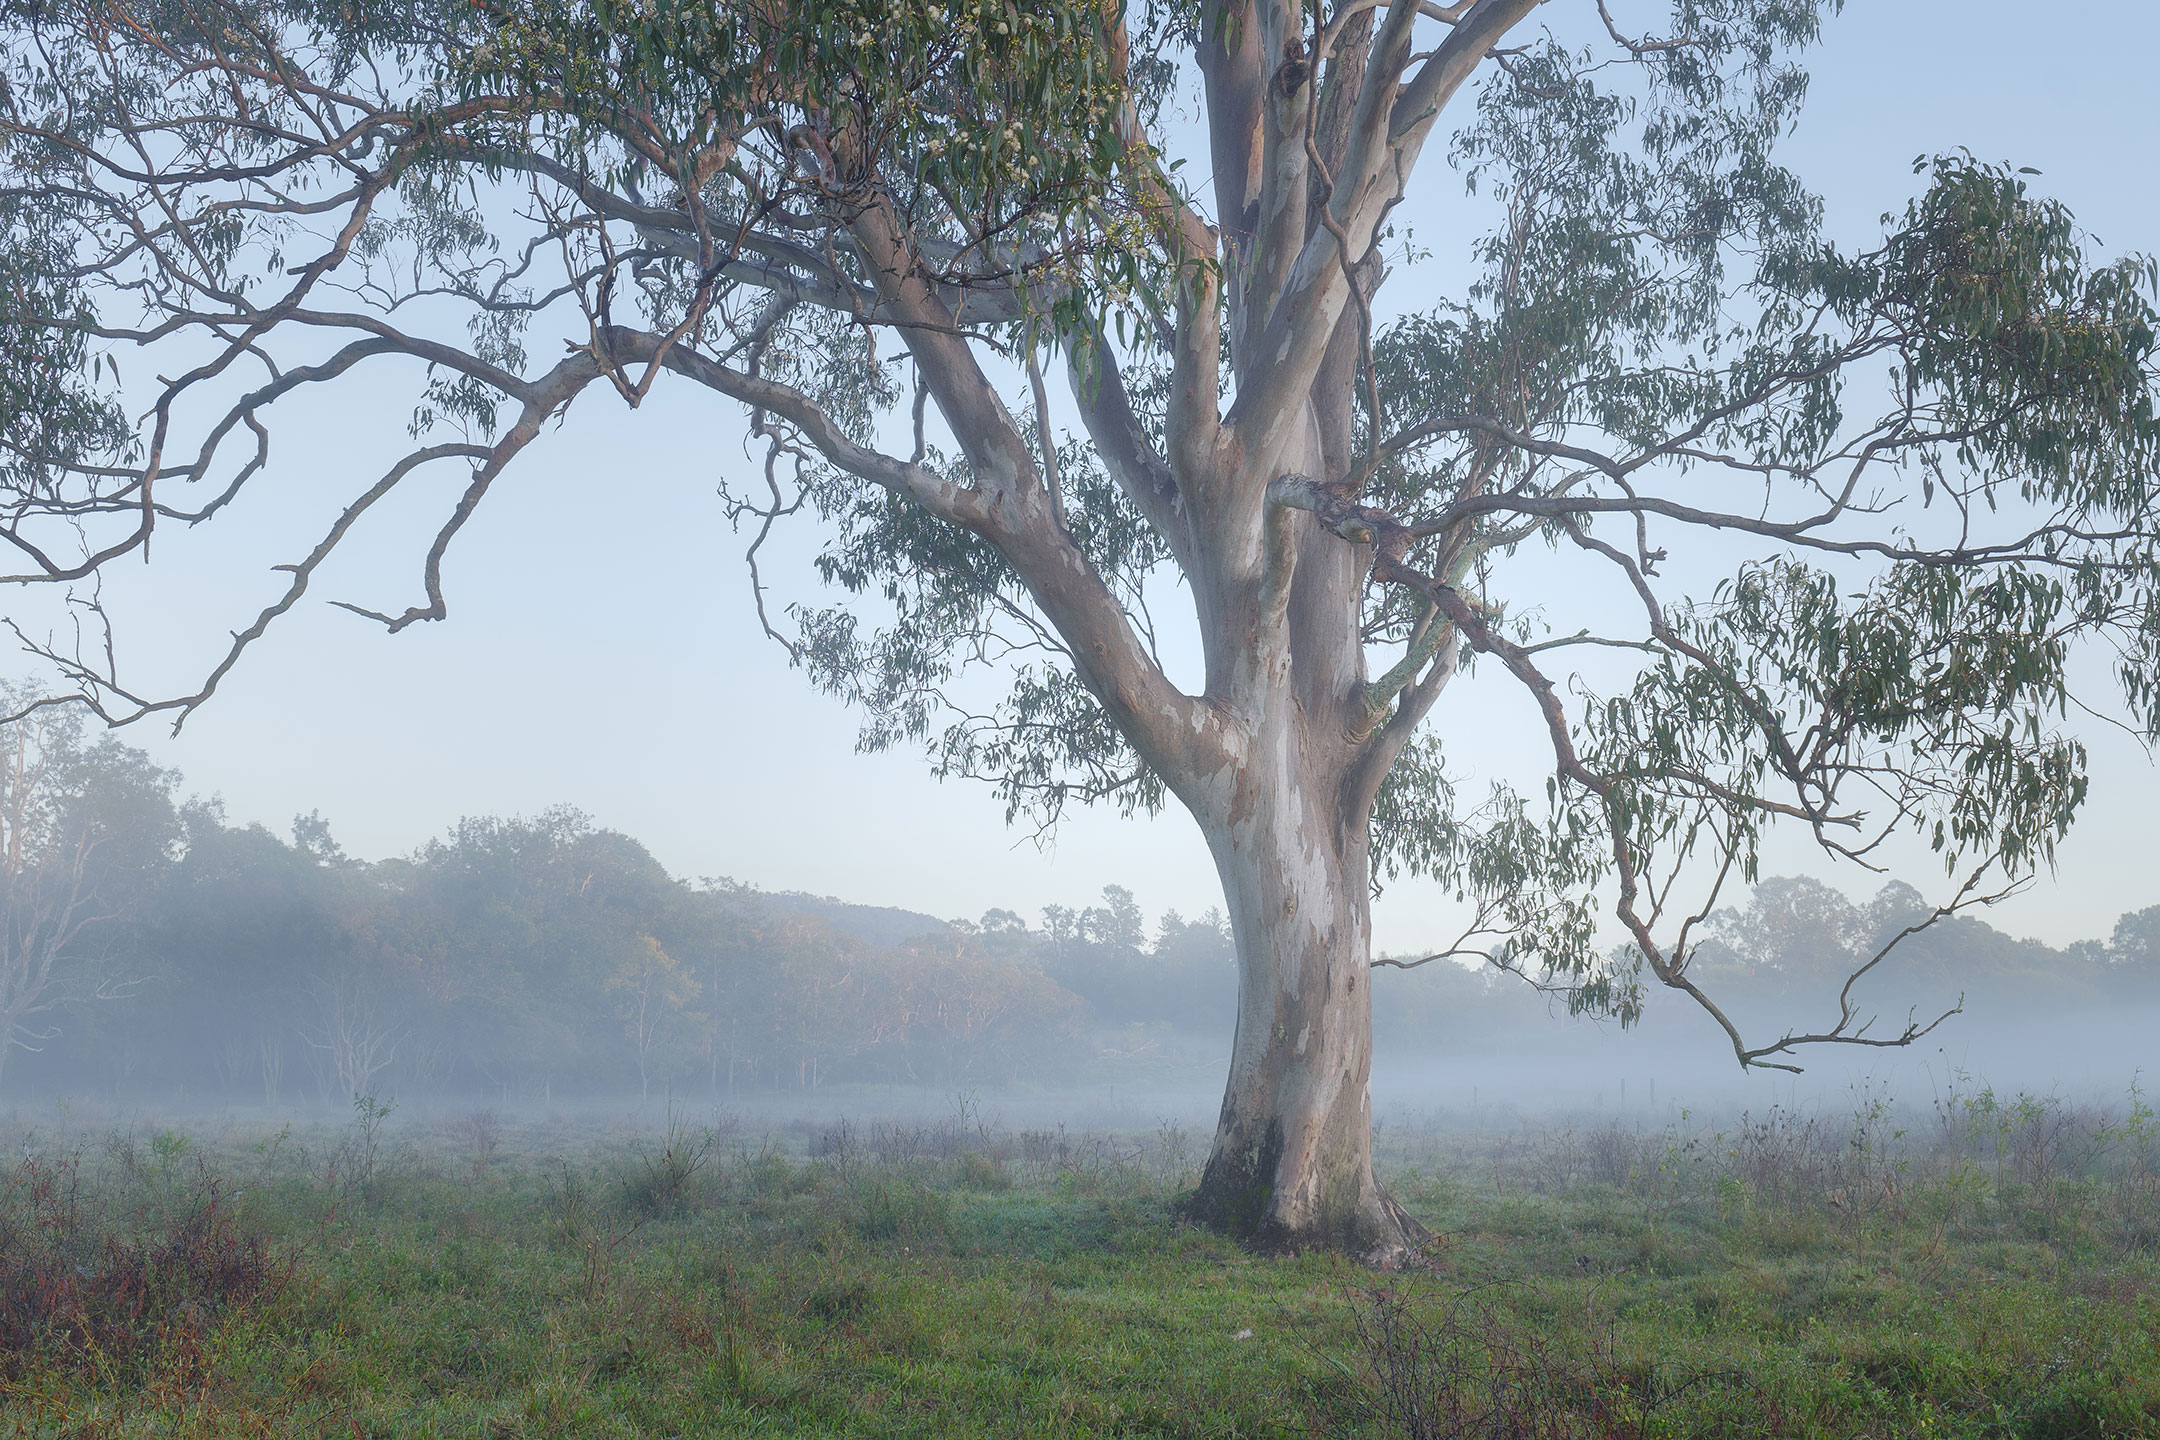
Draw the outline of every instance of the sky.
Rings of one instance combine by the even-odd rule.
[[[1148,910],[1205,911],[1220,893],[1199,833],[1181,811],[1130,822],[1102,812],[1069,818],[1049,844],[1010,828],[987,787],[934,781],[917,753],[857,754],[854,716],[807,684],[757,628],[741,554],[715,489],[756,479],[738,418],[714,399],[661,387],[637,414],[595,393],[519,461],[461,538],[446,566],[451,618],[393,636],[323,602],[339,598],[394,612],[418,599],[418,556],[459,479],[447,470],[357,534],[301,607],[257,646],[177,739],[139,725],[126,736],[184,774],[188,791],[221,797],[229,819],[286,828],[294,815],[320,810],[350,854],[372,858],[408,852],[467,815],[527,813],[566,803],[642,840],[670,870],[954,916],[1087,903],[1108,883],[1129,886]],[[2160,7],[2094,1],[2050,7],[2042,24],[2029,4],[1856,0],[1814,54],[1812,100],[1786,155],[1825,198],[1834,236],[1861,243],[1914,191],[1913,157],[1957,148],[2041,170],[2035,188],[2065,199],[2109,252],[2160,248],[2160,169],[2148,96],[2160,38]],[[187,690],[280,582],[268,567],[304,550],[327,507],[364,486],[403,440],[412,376],[290,407],[261,493],[211,527],[161,535],[149,566],[129,562],[107,578],[106,597],[124,620],[122,658],[146,689]],[[2160,771],[2127,739],[2093,727],[2094,798],[2053,874],[1988,917],[1998,927],[2058,943],[2105,934],[2119,913],[2160,902],[2149,817],[2160,812]],[[1503,773],[1526,760],[1523,726],[1490,691],[1444,702],[1437,718],[1466,774]],[[1378,947],[1400,953],[1443,941],[1452,906],[1408,882],[1389,889],[1374,910]],[[1460,239],[1457,178],[1429,160],[1415,222],[1442,276]],[[804,577],[813,534],[785,536],[767,566],[778,600],[817,597]],[[1808,869],[1863,894],[1885,877],[1825,871],[1802,852],[1773,851],[1766,872]],[[1896,873],[1935,893],[1942,875],[1922,853],[1900,853]],[[1416,304],[1414,271],[1395,281],[1397,305]]]

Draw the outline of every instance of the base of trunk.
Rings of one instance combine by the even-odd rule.
[[[1261,1255],[1287,1255],[1316,1251],[1338,1252],[1375,1269],[1389,1272],[1413,1268],[1436,1237],[1384,1191],[1379,1197],[1378,1212],[1345,1229],[1294,1228],[1268,1219],[1257,1226],[1243,1225],[1197,1191],[1181,1208],[1182,1218],[1228,1235]]]
[[[1195,1191],[1181,1206],[1182,1217],[1231,1237],[1258,1253],[1275,1255],[1324,1250],[1343,1254],[1381,1270],[1396,1270],[1413,1264],[1435,1237],[1372,1179],[1368,1160],[1361,1154],[1330,1183],[1323,1170],[1306,1167],[1306,1174],[1286,1173],[1280,1144],[1247,1148],[1218,1144]]]

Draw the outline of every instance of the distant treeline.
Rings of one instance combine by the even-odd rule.
[[[568,1096],[630,1090],[731,1093],[853,1080],[950,1085],[1073,1078],[1136,1020],[1228,1032],[1235,981],[1228,934],[1213,914],[1190,923],[1168,914],[1147,935],[1129,895],[1113,887],[1102,906],[1053,913],[1045,930],[998,911],[973,924],[672,878],[639,843],[564,809],[529,819],[470,819],[409,858],[362,864],[343,855],[312,816],[286,841],[259,826],[226,825],[213,805],[180,806],[170,852],[95,931],[103,997],[78,997],[8,1070],[9,1086],[209,1094],[265,1102],[381,1091]]]
[[[368,863],[345,856],[318,815],[296,820],[289,837],[227,822],[216,803],[180,800],[177,775],[51,711],[0,732],[0,904],[8,950],[0,958],[0,1092],[187,1093],[269,1103],[377,1092],[577,1096],[630,1091],[731,1094],[853,1081],[947,1086],[1151,1077],[1221,1061],[1234,1023],[1236,976],[1231,939],[1219,913],[1147,919],[1126,890],[1109,886],[1098,905],[1047,908],[1035,924],[1002,909],[971,922],[670,876],[639,843],[565,808],[533,818],[467,820],[409,857]],[[1907,1006],[2067,1007],[2160,998],[2160,906],[2122,917],[2110,939],[2056,950],[1957,916],[1919,932],[1862,984],[1865,1002],[1901,1018]],[[1894,884],[1863,905],[1811,879],[1772,879],[1714,921],[1697,965],[1739,1012],[1771,1023],[1792,1006],[1819,1005],[1890,936],[1929,913],[1916,891]],[[1377,1036],[1382,1047],[1477,1047],[1552,1030],[1550,1001],[1511,977],[1438,963],[1376,981]]]

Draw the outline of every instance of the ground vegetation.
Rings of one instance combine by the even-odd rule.
[[[374,1436],[979,1435],[1364,1436],[1394,1440],[1608,1440],[1919,1436],[2033,1440],[2160,1435],[2160,1131],[2142,1095],[2094,1106],[1965,1084],[1909,1111],[1863,1093],[1849,1111],[1771,1112],[1712,1121],[1678,1113],[1388,1123],[1378,1150],[1382,1173],[1435,1237],[1412,1267],[1385,1277],[1333,1256],[1262,1260],[1175,1215],[1197,1177],[1204,1136],[1014,1130],[961,1105],[946,1120],[816,1120],[764,1133],[709,1108],[628,1130],[483,1109],[416,1119],[378,1107],[273,1131],[127,1117],[76,1125],[15,1114],[0,1175],[0,1425],[21,1436]]]

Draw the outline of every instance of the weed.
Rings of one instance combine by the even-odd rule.
[[[900,1245],[911,1253],[946,1249],[953,1233],[953,1207],[951,1195],[908,1173],[884,1173],[858,1178],[843,1192],[842,1205],[846,1220],[854,1235],[871,1243]]]
[[[352,1101],[353,1119],[331,1152],[325,1176],[327,1186],[368,1201],[380,1198],[380,1183],[384,1178],[387,1122],[397,1108],[396,1100],[385,1100],[372,1092],[356,1093]]]

